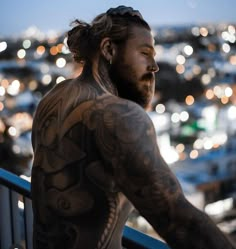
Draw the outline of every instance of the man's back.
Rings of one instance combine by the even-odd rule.
[[[233,247],[212,221],[202,212],[193,207],[185,198],[180,185],[175,176],[161,156],[157,143],[155,129],[145,110],[151,102],[155,87],[155,72],[159,71],[155,59],[154,41],[151,33],[151,29],[139,12],[129,7],[119,6],[97,16],[90,24],[76,20],[74,28],[68,32],[67,43],[74,58],[83,67],[82,74],[78,79],[61,83],[52,91],[47,94],[39,105],[35,115],[32,133],[32,141],[35,155],[32,176],[32,194],[34,217],[34,249],[57,248],[62,249],[91,249],[95,248],[112,249],[120,249],[123,226],[132,207],[130,202],[168,244],[172,249],[232,249]]]
[[[123,227],[132,206],[120,192],[112,178],[112,170],[104,164],[97,148],[97,144],[94,133],[97,132],[96,125],[96,120],[103,111],[102,99],[112,99],[117,97],[107,95],[100,89],[90,84],[76,80],[71,80],[60,84],[47,94],[41,102],[35,115],[32,139],[35,157],[32,172],[32,190],[34,214],[34,249],[58,248],[84,249],[91,248],[121,248],[121,238]]]

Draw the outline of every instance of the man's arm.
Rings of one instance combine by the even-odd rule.
[[[207,215],[192,206],[185,198],[179,183],[161,156],[156,141],[156,134],[152,122],[144,110],[132,102],[121,100],[114,101],[110,98],[101,101],[99,109],[102,107],[102,114],[96,124],[96,141],[101,154],[106,164],[112,168],[114,177],[119,187],[140,213],[166,241],[173,249],[232,249],[233,247],[228,240]]]

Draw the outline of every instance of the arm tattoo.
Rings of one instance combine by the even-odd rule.
[[[200,249],[233,248],[226,238],[206,215],[197,210],[184,198],[182,190],[176,178],[164,161],[160,154],[156,141],[155,131],[151,121],[146,113],[137,105],[128,101],[118,100],[114,103],[113,98],[105,98],[101,100],[102,111],[95,119],[94,112],[90,109],[88,113],[88,123],[92,126],[95,124],[90,120],[96,120],[96,141],[101,154],[104,160],[109,167],[119,187],[139,211],[171,246],[173,248],[192,248]]]

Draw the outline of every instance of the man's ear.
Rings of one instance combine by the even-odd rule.
[[[100,49],[101,53],[105,60],[107,60],[111,65],[113,57],[114,56],[116,51],[115,52],[116,48],[115,45],[111,40],[110,38],[106,37],[104,38],[103,38],[100,44]]]

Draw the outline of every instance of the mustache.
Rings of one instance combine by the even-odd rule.
[[[153,81],[155,78],[153,73],[146,73],[148,74],[144,74],[141,78],[142,81]]]

